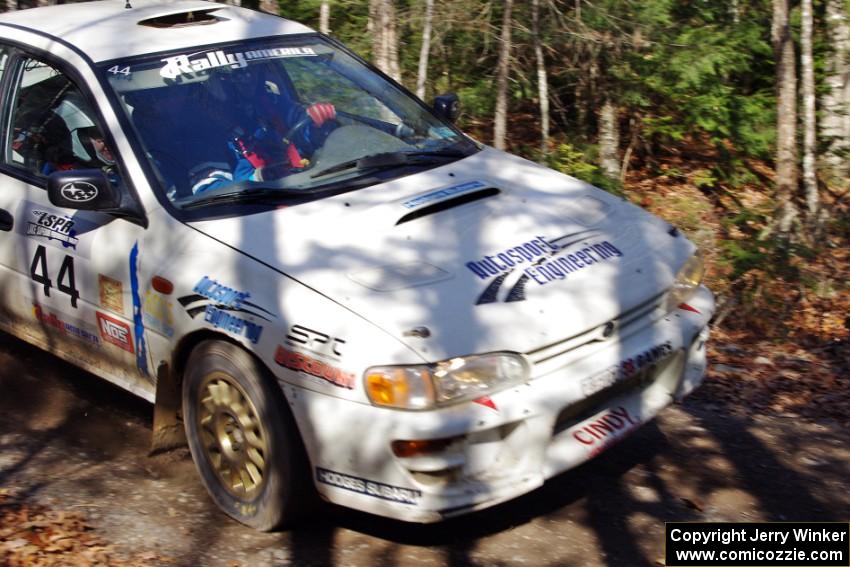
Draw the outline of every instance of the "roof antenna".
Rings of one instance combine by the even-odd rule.
[[[132,7],[130,3],[130,0],[125,0],[125,4],[124,8],[127,9],[132,9]]]

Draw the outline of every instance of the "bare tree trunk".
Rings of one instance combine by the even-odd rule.
[[[425,18],[423,26],[422,41],[419,60],[417,82],[416,94],[419,98],[424,100],[427,80],[428,64],[430,49],[434,0],[426,0]]]
[[[812,52],[813,19],[812,0],[802,0],[801,61],[803,108],[804,143],[803,156],[803,182],[806,199],[809,222],[813,226],[817,223],[819,200],[817,183],[815,158],[816,152],[816,124],[814,64]]]
[[[398,57],[398,46],[394,0],[370,0],[369,9],[369,17],[367,29],[372,38],[373,61],[376,66],[395,80],[401,81]]]
[[[538,91],[541,122],[541,153],[543,157],[547,156],[549,151],[549,124],[550,118],[549,107],[548,80],[544,55],[542,47],[542,41],[540,33],[539,16],[539,0],[532,0],[532,20],[533,26],[534,48],[537,66]]]
[[[850,148],[850,85],[850,25],[843,0],[828,0],[826,4],[826,19],[828,43],[831,49],[827,56],[826,67],[826,78],[827,92],[821,97],[821,108],[820,137],[828,145],[824,155],[824,163],[831,178],[846,180],[850,169],[848,161]]]
[[[508,103],[507,99],[508,81],[510,69],[512,12],[513,0],[504,0],[504,10],[500,42],[499,57],[497,67],[497,95],[494,124],[494,146],[498,149],[505,149],[507,114]]]
[[[397,26],[397,22],[395,4],[395,0],[383,0],[384,7],[383,18],[385,43],[388,63],[388,74],[395,80],[401,82],[401,74],[399,62]]]
[[[611,100],[606,97],[605,101],[600,111],[599,120],[599,141],[600,163],[601,168],[604,174],[611,179],[618,179],[620,172],[620,162],[618,157],[619,141],[619,134],[617,108]]]
[[[2,11],[13,11],[17,9],[17,0],[4,0],[2,4]]]
[[[330,7],[329,0],[322,0],[320,7],[320,18],[319,29],[321,33],[326,34],[330,34],[330,29],[329,25],[330,21]]]
[[[775,202],[776,207],[775,220],[781,234],[787,236],[790,232],[797,215],[796,205],[793,201],[797,185],[796,146],[796,77],[794,45],[789,23],[789,0],[773,0],[773,17],[771,34],[776,65],[777,111],[776,188]]]
[[[279,14],[279,8],[277,0],[260,0],[259,5],[259,9],[264,12],[272,14]]]

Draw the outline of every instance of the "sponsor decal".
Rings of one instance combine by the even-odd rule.
[[[96,334],[86,329],[83,324],[70,318],[55,313],[46,311],[40,304],[33,303],[33,314],[37,321],[60,332],[68,336],[74,337],[94,345],[99,345],[100,341]]]
[[[469,192],[486,186],[478,181],[473,181],[437,190],[415,197],[401,204],[406,208],[411,209],[436,201],[449,197]]]
[[[98,189],[93,184],[82,181],[75,181],[73,182],[67,183],[60,188],[60,192],[65,199],[77,203],[82,203],[90,201],[94,199],[98,196]]]
[[[353,389],[356,382],[355,374],[351,373],[345,372],[327,363],[302,353],[296,352],[288,349],[278,344],[275,354],[275,362],[279,365],[289,369],[307,374],[329,382],[337,386],[349,389]]]
[[[165,64],[160,71],[160,75],[167,79],[175,79],[181,75],[191,75],[200,71],[217,68],[228,67],[232,69],[237,69],[247,67],[249,61],[295,57],[316,56],[315,50],[310,47],[278,47],[274,48],[262,49],[237,52],[227,52],[220,50],[200,54],[178,55],[160,60]]]
[[[657,363],[669,356],[674,351],[671,341],[666,342],[652,347],[635,356],[623,360],[600,373],[582,380],[581,385],[583,394],[588,396],[629,378]]]
[[[129,257],[130,278],[133,309],[133,324],[135,332],[136,361],[139,373],[143,376],[149,376],[147,361],[147,357],[140,291],[138,276],[138,242],[136,242],[132,248]]]
[[[79,241],[76,237],[76,230],[74,230],[74,220],[70,217],[39,210],[31,210],[32,217],[27,222],[26,234],[29,236],[41,237],[50,240],[56,240],[61,243],[63,247],[75,249]]]
[[[614,244],[606,240],[588,241],[594,231],[583,231],[551,239],[539,236],[500,252],[466,263],[466,267],[480,279],[491,281],[478,298],[476,305],[499,302],[500,290],[507,289],[504,302],[524,301],[526,297],[526,287],[531,280],[540,285],[546,285],[552,282],[567,279],[568,275],[590,268],[597,264],[611,261],[624,255]]]
[[[631,431],[641,424],[639,419],[630,415],[627,409],[621,405],[617,407],[610,409],[600,416],[584,422],[572,430],[572,437],[582,445],[592,448],[591,454],[596,455],[612,445],[626,433]]]
[[[60,211],[47,206],[22,200],[16,218],[24,219],[24,222],[16,222],[14,230],[19,234],[33,240],[67,251],[73,250],[77,257],[90,257],[91,238],[83,238],[87,234],[102,226],[83,217],[89,213],[77,211],[73,216],[69,216]]]
[[[171,338],[174,333],[173,321],[172,302],[153,290],[148,290],[145,294],[143,319],[146,327],[157,331]]]
[[[132,336],[131,331],[129,326],[123,322],[98,311],[96,314],[100,333],[103,340],[116,346],[130,353],[134,352]]]
[[[99,296],[101,306],[113,312],[124,315],[123,296],[123,286],[122,282],[101,274],[98,275]]]
[[[255,344],[259,341],[263,331],[263,326],[245,318],[246,315],[268,321],[277,316],[256,304],[247,301],[251,294],[225,285],[205,275],[193,288],[194,293],[178,298],[178,302],[185,308],[190,317],[195,318],[198,314],[204,313],[204,321],[215,327],[238,336],[244,336]]]
[[[422,494],[420,490],[398,487],[337,472],[322,468],[316,466],[316,478],[318,482],[339,488],[381,499],[409,505],[416,505]]]
[[[286,336],[286,342],[291,345],[297,348],[302,348],[323,357],[335,360],[340,360],[342,354],[338,349],[347,342],[346,341],[306,327],[301,325],[293,325],[290,329]]]

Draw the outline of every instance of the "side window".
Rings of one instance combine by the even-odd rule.
[[[115,183],[117,178],[114,159],[94,118],[94,114],[77,86],[66,76],[51,66],[35,59],[27,59],[12,91],[15,97],[13,101],[8,140],[4,153],[6,163],[23,169],[37,176],[47,176],[55,171],[92,168],[103,169]]]

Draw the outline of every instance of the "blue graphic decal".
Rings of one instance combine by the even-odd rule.
[[[144,328],[142,306],[139,288],[137,269],[138,269],[138,242],[136,242],[131,250],[129,259],[131,291],[133,307],[133,317],[135,332],[137,366],[140,373],[144,376],[149,376],[147,360],[146,346],[144,336]]]
[[[477,181],[473,181],[458,185],[433,191],[426,194],[420,195],[401,204],[406,208],[411,209],[445,198],[485,187],[483,183]]]

